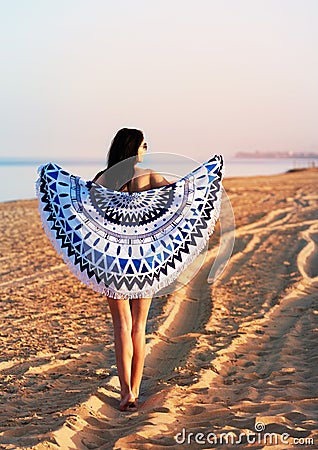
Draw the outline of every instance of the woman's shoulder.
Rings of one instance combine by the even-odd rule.
[[[147,168],[135,167],[135,175],[146,175],[151,174],[152,169]]]
[[[137,170],[139,171],[138,173],[141,175],[146,174],[144,175],[158,176],[159,174],[156,170],[149,168],[136,168],[135,173],[137,174]]]
[[[150,169],[150,180],[152,188],[160,187],[163,186],[171,184],[171,182],[170,182],[158,172],[154,170]]]
[[[165,180],[166,181],[165,179],[160,173],[153,169],[149,168],[144,169],[142,168],[137,168],[140,169],[140,172],[135,171],[135,175],[149,175],[151,179],[151,180],[158,181],[158,180],[161,181]]]
[[[93,179],[93,182],[95,182],[99,184],[102,184],[104,181],[105,173],[107,169],[102,169],[104,170],[99,171],[95,176]]]

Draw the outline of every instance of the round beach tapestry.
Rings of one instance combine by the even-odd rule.
[[[179,180],[168,185],[140,192],[115,191],[75,175],[50,162],[38,168],[39,176],[36,185],[39,202],[39,208],[44,229],[57,251],[79,279],[91,288],[113,298],[133,298],[150,297],[174,281],[180,274],[198,255],[205,246],[213,231],[220,212],[222,187],[221,183],[223,162],[222,156],[216,155]]]

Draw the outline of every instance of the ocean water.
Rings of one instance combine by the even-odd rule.
[[[35,183],[38,176],[37,169],[40,164],[38,161],[27,161],[20,163],[16,163],[0,161],[0,202],[35,198]],[[234,177],[262,175],[269,175],[283,173],[290,169],[308,167],[313,164],[313,160],[301,159],[225,159],[225,177]],[[167,154],[163,154],[152,155],[139,166],[144,167],[150,167],[160,172],[170,181],[175,181],[190,172],[204,161],[199,162],[186,157],[180,157],[180,155],[170,155],[167,161]],[[68,162],[54,161],[68,171],[83,178],[88,180],[92,179],[99,170],[103,169],[103,163],[93,162]],[[317,159],[315,164],[318,165]]]

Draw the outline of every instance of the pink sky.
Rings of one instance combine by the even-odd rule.
[[[1,70],[0,135],[1,156],[60,158],[87,158],[102,159],[115,132],[124,125],[144,129],[151,151],[179,153],[203,161],[216,152],[230,156],[240,150],[263,150],[318,151],[317,119],[318,115],[318,26],[318,2],[314,0],[146,0],[103,0],[29,1],[1,2],[0,11],[3,70]]]

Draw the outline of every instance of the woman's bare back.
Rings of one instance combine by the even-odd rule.
[[[127,183],[124,186],[120,191],[127,192],[139,192],[156,188],[162,186],[171,184],[163,176],[156,172],[151,169],[146,169],[135,167],[134,177]],[[94,181],[97,183],[102,185],[106,185],[107,170]]]

